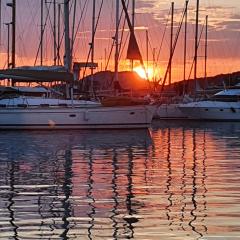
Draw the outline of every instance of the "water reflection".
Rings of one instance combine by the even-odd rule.
[[[161,239],[201,239],[215,236],[232,237],[237,236],[240,229],[239,218],[239,190],[238,183],[240,179],[239,164],[237,160],[240,156],[239,125],[232,123],[183,123],[155,122],[151,134],[144,130],[122,131],[97,131],[93,132],[83,131],[43,132],[6,132],[0,135],[0,212],[0,238],[5,239],[50,239],[54,238],[63,239]]]
[[[12,228],[14,234],[13,238],[16,239],[18,239],[18,231],[17,233],[18,227],[15,223],[15,213],[13,208],[14,204],[15,188],[15,182],[14,173],[16,169],[15,170],[15,166],[13,162],[11,162],[9,168],[9,186],[10,186],[8,199],[8,203],[7,208],[9,212],[9,222]]]

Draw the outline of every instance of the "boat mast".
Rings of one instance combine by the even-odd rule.
[[[117,82],[118,82],[119,78],[118,72],[119,70],[119,20],[120,22],[119,18],[119,14],[120,4],[119,0],[116,0],[116,24],[115,41],[115,74],[114,81]]]
[[[64,65],[66,69],[67,72],[71,72],[71,66],[72,62],[71,55],[70,45],[69,28],[69,1],[71,0],[64,0],[64,17],[65,41],[65,48]],[[69,99],[70,97],[69,89],[69,85],[70,84],[66,83],[66,98]],[[73,99],[73,88],[71,88],[71,99]]]
[[[12,55],[11,64],[12,68],[15,68],[15,47],[16,31],[16,0],[12,0],[12,2],[11,3],[7,3],[7,6],[12,8],[12,23],[11,21],[12,29]]]
[[[56,34],[56,0],[53,0],[53,30],[54,46],[54,65],[56,65],[57,57],[57,49]]]
[[[135,24],[135,0],[132,0],[132,24],[134,30]]]
[[[132,29],[132,24],[130,19],[126,5],[125,0],[121,0],[122,6],[125,13],[126,20],[130,31],[130,35],[131,47],[134,48],[134,54],[131,49],[129,52],[130,48],[128,48],[127,57],[129,59],[135,59],[139,60],[141,65],[144,70],[145,74],[146,73],[146,69],[144,65],[143,59],[139,49],[139,47],[137,43],[133,28]],[[130,44],[129,45],[130,47]]]
[[[148,75],[149,60],[149,37],[148,30],[146,30],[146,77],[148,81],[149,76]]]
[[[207,66],[208,50],[208,14],[206,17],[206,22],[205,37],[205,75],[204,80],[205,78],[204,87],[204,91],[206,90],[207,84],[206,86],[207,82]]]
[[[188,0],[186,1],[185,10],[185,25],[184,40],[184,76],[183,91],[183,95],[185,95],[186,91],[186,71],[187,55],[187,36],[188,20],[188,5],[189,1]]]
[[[70,46],[69,29],[69,1],[71,0],[64,0],[64,15],[65,31],[65,64],[64,64],[67,71],[70,72],[71,70],[71,57]]]
[[[169,59],[167,66],[167,68],[162,82],[161,93],[163,92],[164,87],[167,80],[168,75],[169,71],[170,64],[171,60],[173,57],[177,44],[178,40],[182,27],[184,21],[184,17],[185,15],[182,16],[182,17],[177,31],[175,40],[173,46],[173,50],[170,58]]]
[[[0,0],[0,50],[1,48],[1,43],[2,45],[1,39],[2,41],[1,37],[2,25],[2,1]]]
[[[74,6],[73,13],[72,26],[72,30],[71,45],[71,55],[73,55],[74,40],[75,30],[76,15],[77,5],[77,0],[74,0],[74,4],[73,2]]]
[[[199,28],[198,30],[199,24],[199,0],[197,0],[196,17],[196,22],[195,39],[195,46],[194,63],[194,95],[196,99],[197,87],[197,71],[198,55],[198,32]]]
[[[61,4],[58,4],[58,31],[57,36],[58,34],[57,39],[57,64],[60,65],[60,35],[61,27],[60,29],[61,23],[61,17],[60,19],[61,11]]]
[[[15,47],[16,47],[15,43],[16,35],[16,0],[12,0],[12,68],[15,68]],[[12,84],[13,86],[13,83]]]
[[[152,79],[154,84],[154,88],[155,90],[156,82],[156,48],[153,48],[153,79]]]
[[[134,31],[135,28],[135,0],[132,0],[132,25]],[[131,70],[133,71],[134,60],[131,60]]]
[[[7,6],[12,8],[12,19],[11,23],[12,27],[12,55],[11,62],[8,67],[16,68],[15,67],[15,55],[16,47],[15,43],[16,35],[16,0],[12,0],[12,2],[11,3],[7,3]],[[14,82],[12,79],[11,85],[14,86]],[[8,38],[9,40],[9,37]]]
[[[173,29],[174,13],[174,2],[172,2],[171,13],[171,29],[170,44],[170,59],[169,74],[169,85],[171,85],[172,79],[172,63],[173,47]]]
[[[44,4],[43,0],[41,0],[41,24],[40,28],[41,26],[40,35],[40,64],[42,67],[43,63],[43,40],[44,30],[43,15],[44,14],[43,11]]]
[[[7,25],[7,61],[8,69],[10,66],[10,43],[9,45],[10,37],[10,23],[5,24]]]
[[[7,27],[7,68],[11,67],[10,66],[10,27],[11,23],[5,23],[5,24]]]
[[[92,38],[90,46],[91,46],[91,64],[95,63],[94,62],[95,46],[95,33],[96,11],[96,0],[93,0],[92,18]],[[93,73],[94,75],[94,69],[92,65],[91,70],[91,85],[90,90],[93,95],[93,84],[94,78]]]

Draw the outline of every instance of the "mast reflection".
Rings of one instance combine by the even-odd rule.
[[[71,203],[70,199],[72,192],[72,178],[73,174],[72,169],[72,156],[71,149],[67,150],[66,150],[65,156],[64,169],[64,179],[62,188],[63,190],[64,198],[62,201],[63,213],[62,220],[63,224],[62,225],[62,229],[64,230],[60,235],[61,238],[64,239],[69,239],[68,233],[70,228],[70,224],[69,219],[72,215],[71,208]]]
[[[165,192],[167,196],[168,204],[166,207],[166,215],[169,222],[169,227],[172,232],[173,230],[172,226],[173,222],[171,215],[171,209],[173,205],[173,201],[172,199],[173,193],[171,192],[172,178],[172,169],[171,152],[171,131],[169,127],[167,130],[167,155],[166,159],[167,165],[167,172],[166,176],[167,176],[166,186],[166,190]]]
[[[187,188],[186,190],[187,184],[187,178],[186,180],[187,174],[186,169],[187,165],[186,150],[186,135],[184,127],[182,130],[182,157],[181,155],[182,161],[182,167],[181,188],[180,186],[181,193],[181,197],[182,207],[180,210],[181,215],[180,220],[179,222],[181,227],[183,231],[187,231],[186,230],[184,226],[184,217],[185,210],[187,206],[187,201],[186,203],[187,196],[186,198]]]
[[[17,172],[17,168],[15,163],[13,159],[12,160],[8,165],[10,165],[9,168],[9,190],[8,203],[7,208],[9,212],[9,222],[12,227],[13,231],[13,239],[18,240],[18,225],[16,224],[14,207],[15,203],[14,198],[17,194],[15,187],[15,173]]]
[[[132,239],[163,238],[182,239],[186,238],[200,239],[205,237],[220,228],[210,224],[213,217],[211,206],[216,212],[218,205],[214,203],[219,200],[214,194],[224,190],[226,185],[217,186],[212,174],[216,176],[219,170],[226,171],[222,176],[226,181],[237,165],[236,156],[240,156],[239,147],[239,140],[222,128],[213,128],[182,125],[180,126],[162,126],[154,128],[151,135],[145,131],[130,131],[58,132],[53,135],[45,132],[22,133],[18,136],[13,134],[0,135],[0,209],[2,213],[0,221],[3,226],[0,233],[15,239],[27,238],[66,239],[78,238],[93,239]],[[228,155],[227,162],[223,162],[228,151],[230,144],[234,144],[233,150],[234,160]],[[236,185],[237,177],[226,186],[231,186],[231,193],[238,189]],[[229,200],[227,195],[221,196],[220,200]],[[219,150],[221,146],[224,150],[219,159]],[[220,138],[220,130],[224,132],[224,138]],[[227,226],[233,231],[237,227]],[[231,214],[232,220],[238,214]],[[236,198],[231,197],[231,202]]]
[[[128,188],[127,186],[126,206],[127,212],[128,215],[124,217],[124,219],[127,223],[127,228],[128,226],[129,232],[128,239],[134,238],[134,223],[138,222],[138,220],[136,217],[132,216],[137,213],[135,209],[134,211],[132,204],[132,201],[134,197],[133,188],[133,179],[132,177],[134,169],[133,156],[133,152],[131,146],[129,146],[127,150],[128,155],[127,172],[127,180],[128,180],[127,184]]]
[[[158,186],[161,182],[165,182],[165,186],[164,195],[158,190],[159,197],[163,197],[165,194],[165,199],[161,200],[161,205],[157,205],[153,208],[158,210],[158,215],[161,215],[160,207],[163,206],[164,208],[167,222],[165,223],[173,233],[182,232],[188,236],[191,230],[196,237],[200,239],[207,233],[207,227],[204,223],[207,216],[204,212],[208,211],[207,210],[206,192],[207,194],[206,179],[207,176],[206,171],[206,135],[200,131],[183,127],[178,129],[170,128],[162,128],[160,136],[158,131],[156,136],[153,135],[154,144],[156,149],[156,144],[162,147],[160,151],[155,152],[155,162],[157,158],[159,162],[164,161],[159,167],[159,178],[152,183],[153,186]]]
[[[112,228],[113,226],[113,233],[112,237],[114,240],[118,239],[118,230],[119,230],[118,226],[118,222],[116,218],[118,214],[118,210],[119,204],[118,200],[119,196],[117,186],[117,181],[118,179],[117,172],[119,168],[118,167],[118,155],[116,149],[113,149],[113,153],[112,170],[112,185],[113,195],[112,197],[114,202],[112,211],[112,215],[110,217],[113,223]]]
[[[90,219],[88,223],[89,223],[88,232],[88,238],[92,240],[93,238],[92,229],[93,231],[95,220],[95,214],[96,212],[94,202],[95,204],[95,199],[93,195],[94,185],[93,187],[94,182],[93,177],[94,172],[93,169],[93,149],[90,149],[89,154],[89,159],[87,160],[88,162],[89,168],[87,184],[88,186],[87,193],[87,197],[89,201],[90,212],[87,213],[87,214],[89,218]]]
[[[200,231],[198,231],[196,226],[194,224],[198,217],[197,209],[198,207],[198,203],[196,199],[197,191],[198,193],[197,176],[197,154],[196,137],[196,133],[194,128],[193,133],[193,147],[192,151],[193,155],[193,160],[192,173],[193,171],[192,180],[192,196],[191,196],[193,207],[190,213],[192,217],[192,218],[189,222],[189,226],[191,227],[193,232],[197,233],[200,237],[200,238],[204,236],[203,235]]]

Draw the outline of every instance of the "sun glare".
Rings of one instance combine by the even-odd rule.
[[[139,67],[136,67],[133,69],[141,78],[145,79],[149,78],[147,79],[153,79],[153,70],[152,68],[148,68],[147,71],[148,76],[147,78],[146,73],[144,69],[140,66],[137,66]]]

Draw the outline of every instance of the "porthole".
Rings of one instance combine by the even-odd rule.
[[[205,111],[209,111],[209,109],[205,109]]]
[[[220,109],[221,112],[225,110],[221,109]]]
[[[69,117],[73,117],[72,118],[76,117],[76,114],[70,114]]]
[[[135,113],[136,112],[131,112],[130,115],[134,115]]]

